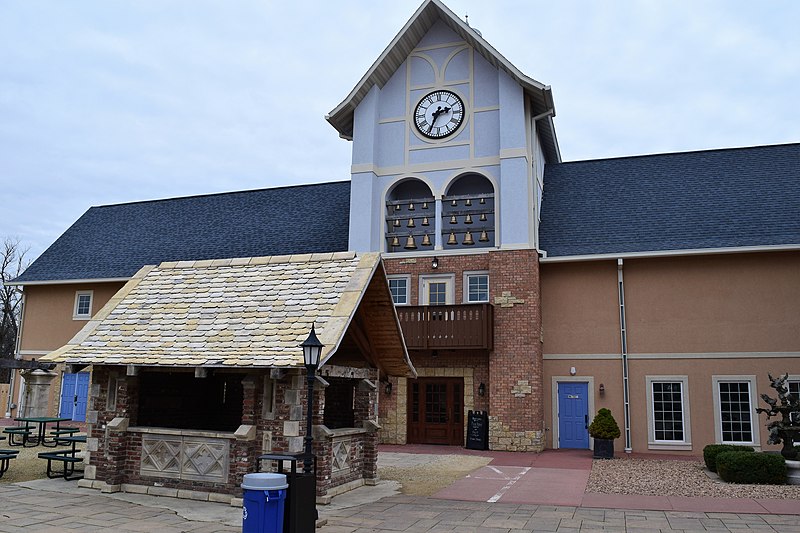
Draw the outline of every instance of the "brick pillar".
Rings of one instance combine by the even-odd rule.
[[[261,442],[257,439],[250,441],[233,441],[230,450],[230,459],[229,482],[236,494],[240,493],[240,488],[244,475],[257,471],[257,459],[260,449]],[[261,381],[258,376],[251,374],[242,379],[243,396],[241,424],[255,426],[257,422],[257,407],[260,402],[258,396],[260,389]]]
[[[378,433],[377,407],[381,388],[376,371],[370,379],[379,386],[375,388],[362,381],[355,390],[354,427],[368,429],[368,434],[364,437],[363,448],[363,464],[361,470],[361,477],[366,480],[377,480],[377,455]]]
[[[544,446],[543,421],[543,375],[541,336],[541,311],[538,254],[535,250],[491,251],[490,258],[490,279],[494,308],[494,348],[489,357],[490,448],[494,450],[521,451],[541,451]]]
[[[94,478],[109,485],[118,485],[127,482],[128,471],[136,461],[128,461],[129,434],[125,431],[113,431],[107,426],[115,418],[127,418],[129,423],[122,426],[126,429],[128,425],[135,425],[138,411],[138,378],[130,376],[119,380],[119,385],[116,391],[116,404],[107,406],[109,393],[113,395],[113,391],[109,391],[109,368],[96,366],[93,371],[93,378],[100,388],[95,405],[97,409],[97,424],[92,425],[90,439],[87,439],[87,446],[91,451],[90,463],[94,468]]]

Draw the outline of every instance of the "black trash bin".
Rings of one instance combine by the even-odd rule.
[[[260,471],[262,461],[277,461],[276,473],[285,474],[288,486],[286,495],[283,528],[283,533],[312,533],[315,529],[318,516],[316,508],[316,455],[314,459],[312,472],[308,474],[302,473],[302,463],[304,455],[265,454],[258,457]],[[288,471],[284,471],[285,461],[290,465]],[[301,463],[300,471],[298,471],[298,462]]]

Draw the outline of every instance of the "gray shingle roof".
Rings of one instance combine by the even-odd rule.
[[[546,165],[540,244],[549,257],[657,251],[800,244],[800,144],[780,145],[665,154],[553,164]]]
[[[291,187],[287,187],[92,207],[44,252],[16,281],[22,282],[85,279],[129,278],[143,266],[169,261],[213,259],[344,251],[348,249],[350,182],[345,181]]]

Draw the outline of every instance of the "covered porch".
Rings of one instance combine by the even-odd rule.
[[[324,500],[341,491],[375,481],[377,475],[378,383],[390,376],[415,376],[404,345],[379,255],[330,254],[169,263],[143,268],[69,344],[47,356],[48,361],[67,363],[74,369],[93,365],[89,412],[88,467],[82,484],[107,491],[126,491],[224,501],[240,496],[243,475],[257,470],[259,454],[298,454],[303,453],[308,397],[301,345],[314,324],[324,346],[314,390],[312,413],[318,499]]]

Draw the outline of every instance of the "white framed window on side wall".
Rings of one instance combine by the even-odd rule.
[[[387,277],[390,291],[394,305],[408,305],[410,302],[410,275],[393,275]]]
[[[712,376],[715,423],[715,438],[718,443],[760,446],[759,423],[756,411],[757,392],[755,376]]]
[[[93,291],[77,291],[76,293],[73,314],[73,320],[87,320],[91,318],[92,314]]]
[[[691,430],[688,388],[688,376],[646,376],[648,415],[648,447],[655,450],[662,449],[685,450],[691,450]]]

